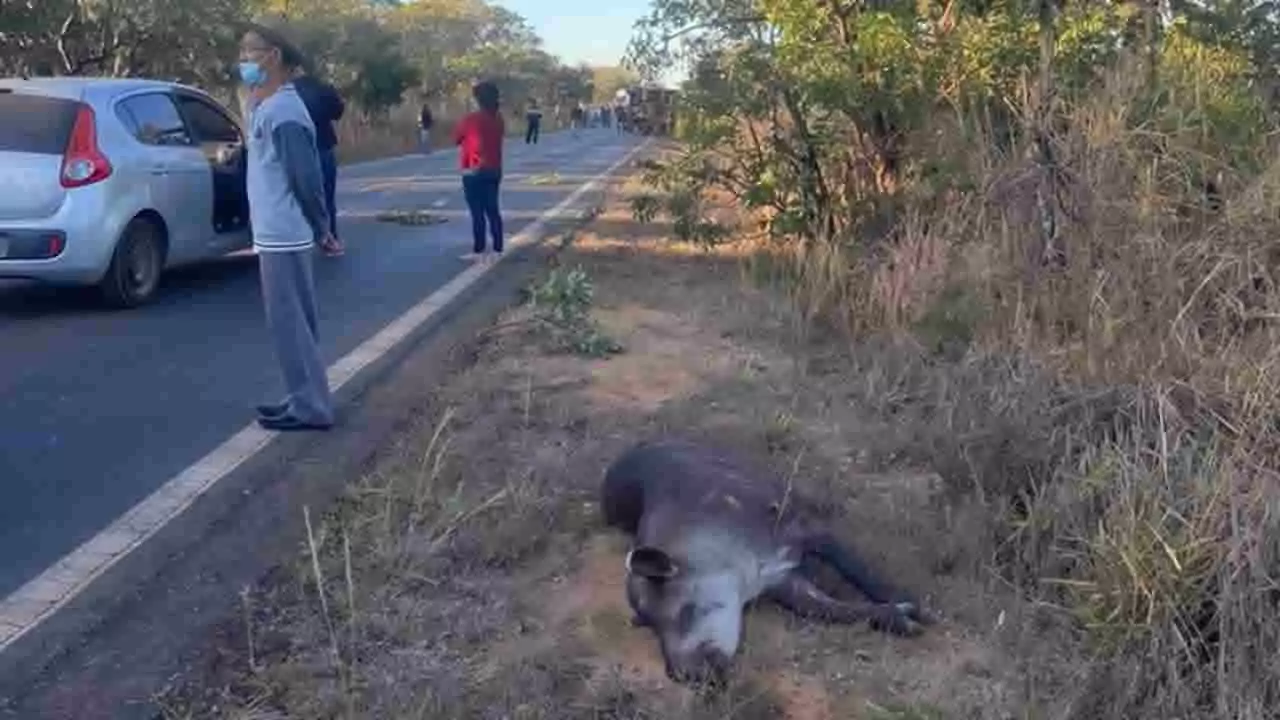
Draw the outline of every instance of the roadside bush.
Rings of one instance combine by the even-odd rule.
[[[843,328],[855,349],[878,336],[915,346],[883,411],[895,429],[879,450],[881,462],[929,465],[942,474],[953,504],[979,507],[982,531],[955,539],[1036,606],[1070,627],[1064,652],[1076,660],[1058,689],[1038,688],[1032,701],[1074,718],[1268,718],[1280,702],[1280,596],[1275,589],[1278,553],[1277,312],[1274,241],[1280,229],[1274,126],[1247,38],[1257,27],[1218,32],[1199,16],[1166,23],[1130,9],[1040,7],[1036,17],[998,3],[985,9],[896,5],[842,14],[820,3],[782,0],[762,4],[783,45],[757,44],[743,6],[704,12],[719,24],[681,50],[695,60],[697,80],[686,96],[683,155],[657,171],[655,199],[641,201],[636,216],[666,211],[674,187],[697,195],[724,190],[757,215],[790,259],[782,276],[803,321]],[[689,19],[687,5],[660,1],[634,51],[641,58],[673,53],[655,40]]]
[[[604,334],[590,316],[594,293],[594,286],[589,276],[580,268],[568,269],[555,267],[542,282],[529,290],[529,303],[533,310],[533,321],[536,327],[556,349],[594,357],[601,357],[622,352],[622,346]]]

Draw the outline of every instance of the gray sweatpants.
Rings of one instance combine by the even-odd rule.
[[[267,323],[281,368],[287,393],[285,400],[291,415],[305,422],[331,425],[335,416],[325,368],[318,345],[312,250],[303,251],[259,252],[260,275]]]

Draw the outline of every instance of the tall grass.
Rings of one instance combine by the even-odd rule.
[[[790,280],[804,314],[836,319],[856,338],[883,332],[915,341],[924,364],[950,353],[952,379],[919,389],[912,452],[941,470],[952,488],[982,503],[988,525],[978,548],[1027,593],[1071,619],[1086,680],[1053,697],[1069,718],[1266,718],[1280,705],[1280,486],[1277,482],[1280,287],[1275,272],[1280,224],[1280,165],[1273,141],[1257,130],[1215,139],[1212,77],[1183,79],[1204,92],[1187,92],[1157,112],[1141,73],[1120,70],[1088,97],[1063,109],[1054,140],[1062,185],[1057,204],[1062,262],[1045,264],[1035,190],[1044,170],[1018,152],[1001,155],[974,125],[943,118],[913,145],[918,152],[947,156],[971,181],[900,198],[896,224],[883,240],[797,249]]]
[[[408,102],[391,109],[384,117],[367,117],[353,107],[335,126],[339,141],[338,151],[340,162],[358,162],[415,153],[419,151],[419,123],[420,103]],[[434,149],[447,148],[455,122],[469,110],[468,106],[460,101],[437,105],[433,109],[434,121],[430,143]],[[503,113],[509,137],[523,137],[525,122],[520,107],[506,107]],[[544,117],[542,132],[548,133],[563,129],[566,125],[552,113]]]

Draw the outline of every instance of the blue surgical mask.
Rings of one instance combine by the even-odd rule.
[[[240,77],[243,83],[250,87],[258,87],[264,83],[266,79],[266,74],[259,63],[252,61],[239,62],[238,68]]]

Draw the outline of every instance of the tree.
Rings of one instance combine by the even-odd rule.
[[[633,70],[622,66],[599,66],[591,68],[594,101],[598,103],[610,102],[618,90],[637,84],[640,80],[639,74]]]
[[[210,0],[198,3],[182,0],[42,0],[38,2],[5,0],[0,17],[0,36],[6,49],[0,51],[0,70],[13,73],[66,74],[143,75],[173,79],[213,86],[225,86],[230,79],[227,67],[234,56],[237,26],[248,17],[243,0]]]
[[[223,94],[237,82],[233,72],[238,36],[245,22],[256,20],[279,25],[298,43],[317,72],[328,77],[369,116],[379,116],[405,100],[406,92],[416,88],[423,96],[445,100],[464,96],[471,83],[482,78],[495,80],[508,98],[538,97],[551,102],[564,92],[588,100],[579,68],[567,68],[541,48],[541,40],[520,15],[484,0],[63,0],[0,0],[0,72],[8,74],[77,74],[159,77],[189,82]]]

